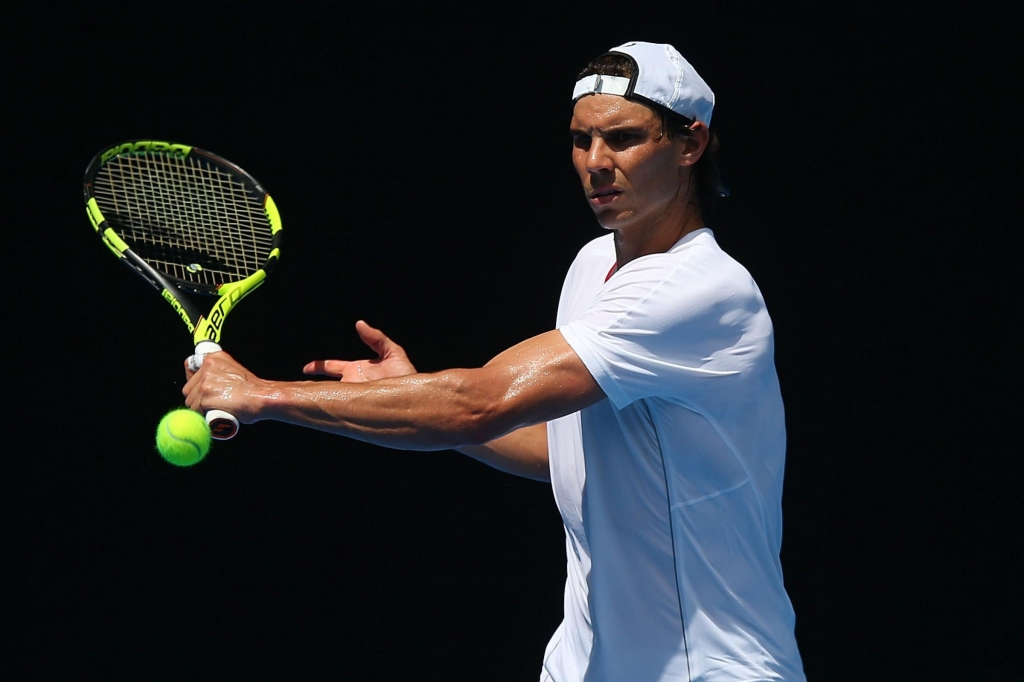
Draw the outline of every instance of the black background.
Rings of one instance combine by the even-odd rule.
[[[189,339],[171,309],[110,257],[89,228],[79,190],[84,165],[103,146],[129,138],[169,139],[215,151],[255,174],[275,197],[287,230],[284,257],[271,282],[232,313],[223,344],[260,376],[291,380],[311,358],[365,356],[352,324],[363,317],[405,345],[422,371],[481,364],[508,346],[551,328],[562,278],[578,247],[599,234],[568,161],[569,93],[586,60],[626,40],[672,42],[718,93],[713,126],[722,140],[722,167],[733,195],[711,223],[721,243],[756,277],[772,313],[789,430],[783,563],[806,669],[811,680],[1021,679],[1020,568],[1009,560],[1021,537],[1017,435],[1020,407],[1017,331],[1021,160],[1019,19],[975,3],[822,7],[828,3],[704,3],[534,6],[210,4],[65,10],[34,5],[8,42],[5,319],[8,364],[4,452],[3,677],[7,679],[184,679],[536,680],[545,643],[560,619],[564,568],[562,530],[548,486],[500,474],[454,453],[399,453],[270,422],[247,427],[192,470],[170,467],[153,451],[152,432],[163,411],[178,406]]]

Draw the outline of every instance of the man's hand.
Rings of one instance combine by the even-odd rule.
[[[261,397],[270,393],[269,383],[257,377],[225,352],[215,352],[206,355],[200,368],[197,372],[192,373],[186,360],[185,369],[188,380],[182,391],[185,398],[185,404],[191,409],[201,413],[214,409],[226,410],[243,423],[251,423],[256,420]]]
[[[355,383],[409,375],[417,372],[403,348],[377,329],[360,320],[356,324],[356,330],[362,341],[377,354],[377,358],[357,361],[333,360],[319,360],[308,363],[303,369],[303,373],[309,375],[324,375],[338,378],[342,381]]]

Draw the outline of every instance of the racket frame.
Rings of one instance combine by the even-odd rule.
[[[236,165],[217,155],[195,147],[157,140],[131,140],[114,145],[95,155],[86,169],[83,191],[90,223],[107,248],[123,263],[160,293],[162,298],[173,308],[192,335],[197,368],[208,351],[218,350],[225,318],[235,305],[263,283],[280,258],[281,236],[281,218],[273,199],[253,176]],[[158,270],[132,250],[131,246],[110,226],[99,205],[94,190],[94,182],[101,168],[110,160],[122,154],[166,154],[178,160],[196,154],[244,179],[256,195],[262,195],[263,209],[271,228],[271,249],[264,263],[254,272],[246,277],[214,286],[205,286],[183,280]],[[205,414],[214,438],[220,440],[231,438],[238,432],[238,420],[222,410],[212,410]],[[186,292],[217,297],[207,314]]]
[[[224,320],[235,305],[264,282],[279,260],[282,233],[280,214],[273,199],[253,176],[231,162],[210,152],[194,147],[169,142],[150,140],[135,140],[119,143],[97,154],[87,168],[83,187],[88,216],[93,227],[109,250],[160,293],[162,297],[176,312],[193,336],[193,346],[205,341],[220,342]],[[111,159],[122,154],[142,154],[163,153],[182,160],[192,154],[197,154],[245,179],[255,191],[263,195],[263,209],[271,226],[272,240],[271,250],[265,262],[252,274],[240,280],[224,283],[214,287],[203,288],[161,272],[142,259],[108,223],[99,206],[93,188],[93,183],[101,167]],[[206,314],[185,292],[218,297]]]

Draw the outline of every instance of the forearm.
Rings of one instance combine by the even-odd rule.
[[[488,442],[517,427],[513,415],[501,413],[499,402],[489,398],[492,389],[473,377],[470,370],[452,370],[434,374],[418,374],[357,384],[338,382],[262,382],[252,395],[256,419],[269,419],[318,429],[386,447],[411,450],[435,450],[473,446]]]
[[[603,398],[604,394],[580,359],[557,330],[532,338],[504,352],[483,368],[450,370],[432,374],[413,374],[364,382],[278,382],[259,379],[225,352],[210,353],[198,371],[185,370],[188,380],[182,390],[188,408],[206,413],[216,408],[230,412],[244,423],[269,419],[315,428],[390,448],[413,450],[433,450],[484,447],[465,452],[500,468],[538,478],[546,456],[546,435],[536,430],[498,443],[503,436],[523,427],[537,425],[581,409]],[[530,445],[521,460],[515,454],[522,443]]]
[[[485,444],[456,447],[458,451],[501,471],[536,480],[546,482],[550,480],[546,422],[520,428]]]

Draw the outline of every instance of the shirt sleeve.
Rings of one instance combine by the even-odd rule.
[[[633,262],[612,277],[583,316],[559,328],[614,405],[620,409],[639,399],[660,396],[691,404],[712,398],[752,365],[770,345],[770,323],[759,294],[747,272],[724,272],[716,264],[685,257],[647,257]]]

